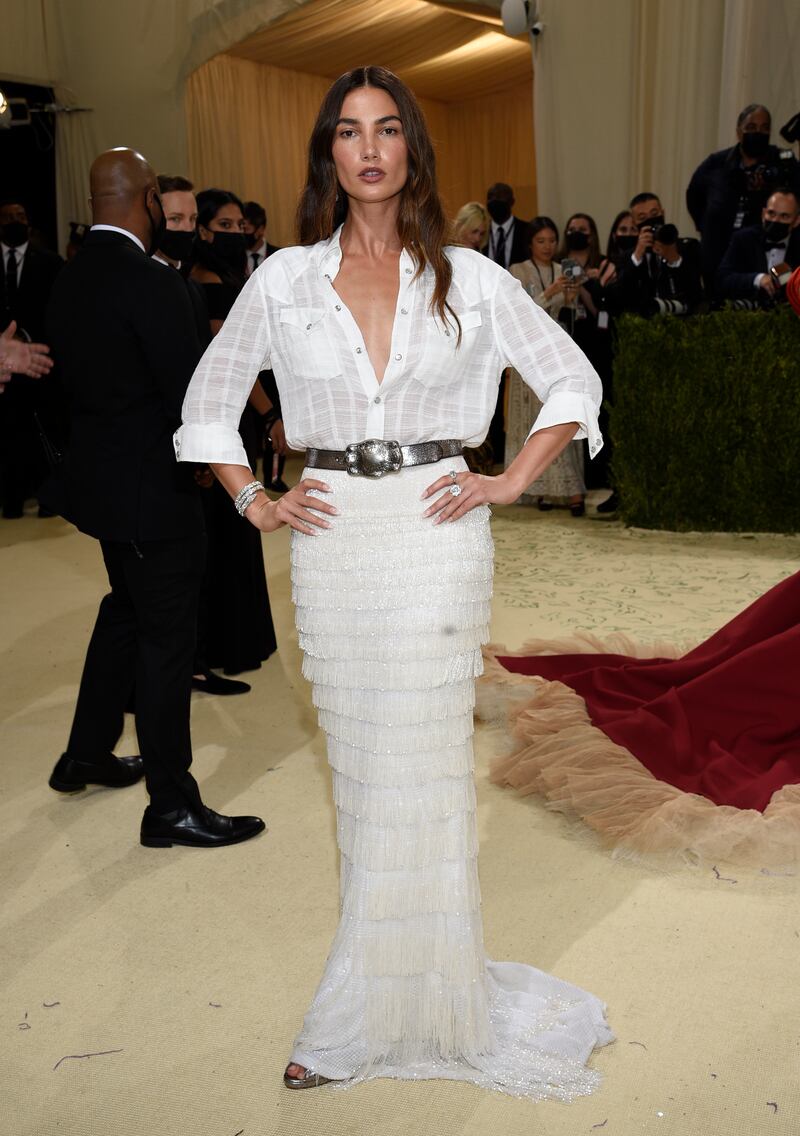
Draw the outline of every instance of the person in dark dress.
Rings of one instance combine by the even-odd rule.
[[[207,304],[202,286],[187,277],[194,245],[197,216],[197,206],[192,183],[182,175],[158,175],[158,184],[165,215],[165,228],[160,237],[160,247],[152,258],[170,270],[177,271],[187,290],[191,303],[201,349],[205,350],[211,339]],[[197,644],[192,679],[192,689],[210,694],[227,696],[248,693],[252,687],[245,682],[223,678],[212,671],[206,659],[207,613],[211,600],[204,575],[198,612]],[[205,491],[213,485],[215,479],[207,466],[199,466],[194,473],[195,481]],[[217,537],[216,530],[207,528],[208,547],[207,558],[217,554],[210,546]]]
[[[277,648],[269,601],[260,535],[252,526],[245,525],[230,507],[228,496],[215,480],[202,494],[207,529],[210,534],[207,569],[201,602],[205,661],[208,665],[229,675],[257,669]],[[211,338],[218,333],[246,280],[246,250],[242,204],[233,192],[210,188],[197,194],[198,217],[194,261],[189,278],[201,287],[207,303]],[[255,384],[239,426],[250,467],[255,470],[263,435],[263,421],[273,408],[260,382]]]

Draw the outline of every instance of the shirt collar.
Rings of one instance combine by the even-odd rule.
[[[157,252],[152,255],[151,259],[152,259],[170,268],[174,268],[179,271],[182,262],[178,261],[175,265]]]
[[[513,213],[502,225],[498,225],[493,219],[491,222],[491,230],[494,235],[498,230],[502,230],[506,236],[508,236],[514,221]]]
[[[343,225],[340,225],[329,239],[320,243],[317,247],[319,249],[318,262],[319,274],[331,280],[335,279],[339,269],[342,257],[341,244],[341,236]],[[415,265],[413,259],[404,247],[400,256],[400,266],[402,271],[411,268],[415,272]]]
[[[17,259],[24,258],[28,247],[29,242],[27,241],[16,247],[9,246],[4,243],[0,243],[0,248],[2,249],[3,259],[7,259],[8,253],[12,251],[14,252]]]
[[[249,250],[248,256],[255,254],[262,258],[266,258],[267,248],[267,244],[266,240],[262,240],[258,247]]]
[[[140,248],[142,252],[146,252],[142,241],[133,233],[123,228],[111,225],[103,224],[95,224],[91,226],[90,231],[107,231],[119,233],[127,237],[135,243]]]

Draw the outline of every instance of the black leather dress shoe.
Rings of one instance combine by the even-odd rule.
[[[108,759],[102,762],[87,762],[76,760],[64,753],[57,763],[49,780],[49,786],[58,792],[71,793],[85,789],[88,784],[95,784],[113,788],[127,787],[139,781],[145,773],[141,756],[121,758],[109,753]]]
[[[265,830],[265,822],[258,817],[248,816],[231,817],[222,815],[203,805],[194,810],[188,807],[161,816],[153,811],[152,806],[148,806],[143,816],[141,828],[141,844],[148,847],[170,847],[174,844],[196,847],[221,847],[245,841]]]
[[[242,681],[227,679],[217,675],[208,669],[192,677],[192,689],[215,695],[236,695],[250,692],[251,686],[247,683]]]
[[[617,511],[619,504],[619,496],[614,490],[609,497],[597,506],[596,512],[602,515],[612,514]]]

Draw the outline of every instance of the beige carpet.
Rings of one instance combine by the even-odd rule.
[[[517,1101],[460,1084],[375,1082],[348,1092],[325,1089],[296,1095],[281,1088],[282,1068],[319,974],[336,921],[337,893],[333,818],[323,746],[302,678],[290,607],[286,531],[264,539],[280,653],[252,677],[252,695],[228,700],[196,695],[192,710],[197,774],[208,802],[222,810],[262,813],[270,830],[254,842],[225,850],[146,850],[136,843],[144,790],[92,791],[66,799],[49,792],[45,780],[66,739],[83,655],[104,580],[98,546],[59,520],[0,521],[2,777],[0,978],[2,991],[0,1132],[5,1136],[237,1136],[428,1133],[438,1136],[552,1136],[660,1134],[664,1136],[756,1136],[799,1132],[800,912],[795,877],[726,870],[666,875],[616,863],[536,802],[488,785],[485,767],[500,739],[482,727],[477,737],[486,946],[493,957],[528,961],[605,997],[618,1041],[594,1058],[606,1079],[599,1093],[570,1105]],[[800,540],[786,537],[682,536],[627,532],[617,525],[513,509],[499,511],[494,524],[499,552],[494,638],[514,647],[530,636],[586,629],[692,639],[702,637],[796,567]],[[119,752],[134,752],[131,734]]]

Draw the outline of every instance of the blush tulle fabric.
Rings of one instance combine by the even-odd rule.
[[[718,858],[749,865],[783,864],[798,859],[800,846],[800,573],[777,585],[701,645],[684,655],[666,643],[640,647],[622,638],[607,644],[587,635],[559,642],[529,642],[515,656],[492,648],[480,704],[483,717],[493,717],[512,706],[514,751],[494,761],[491,777],[524,793],[541,793],[554,809],[583,819],[618,853],[674,855],[690,860]]]
[[[402,470],[376,482],[326,470],[321,476],[334,490],[327,498],[341,511],[330,530],[313,537],[292,533],[293,591],[299,637],[332,768],[340,854],[341,918],[325,970],[291,1057],[294,1062],[348,1085],[374,1077],[461,1079],[521,1097],[568,1099],[594,1091],[600,1076],[585,1064],[593,1049],[613,1039],[598,998],[527,965],[485,959],[478,876],[472,743],[475,676],[482,671],[481,645],[487,641],[493,560],[487,508],[476,509],[457,523],[436,526],[423,516],[422,490],[450,468],[466,468],[460,460]]]

